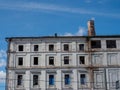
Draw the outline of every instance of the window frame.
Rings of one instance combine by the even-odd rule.
[[[65,88],[72,88],[73,80],[73,71],[71,70],[62,70],[62,87]],[[68,83],[67,85],[67,81],[65,81],[65,75],[69,75]],[[65,83],[66,83],[66,84],[65,85]]]
[[[55,45],[53,44],[49,44],[48,47],[49,52],[50,51],[54,51]]]
[[[81,73],[80,76],[80,81],[80,85],[86,85],[87,81],[86,78],[87,80],[86,75],[86,74]],[[84,76],[84,78],[81,77],[83,74]]]
[[[55,84],[55,75],[53,74],[49,74],[49,82],[49,86],[54,86]],[[53,77],[50,78],[51,75]]]
[[[103,65],[103,54],[92,54],[92,64],[95,65]]]
[[[80,44],[78,45],[79,51],[84,51],[85,47],[85,44]],[[84,46],[81,46],[82,45]]]
[[[117,45],[116,40],[106,40],[106,48],[109,48],[107,49],[112,48],[117,48]]]
[[[36,71],[31,71],[31,77],[30,75],[31,80],[30,85],[31,83],[31,88],[40,88],[41,83],[40,85],[41,81],[40,82],[41,71],[38,71],[34,70]],[[37,84],[38,85],[34,84],[34,77],[33,79],[34,75],[36,75],[38,78]]]
[[[18,64],[17,64],[18,66],[23,66],[24,65],[24,58],[22,56],[21,57],[18,57]],[[21,61],[21,64],[20,64],[20,61]],[[22,61],[21,61],[22,60]]]
[[[101,44],[101,40],[91,40],[91,49],[100,49],[102,47]]]
[[[25,79],[24,81],[25,77],[25,72],[23,71],[16,71],[15,73],[15,77],[14,84],[16,89],[19,88],[17,89],[21,88],[19,89],[24,89]],[[18,79],[18,77],[19,75],[23,77],[21,79]],[[19,80],[21,81],[19,82],[18,80]],[[22,84],[19,84],[20,83]]]
[[[68,56],[64,56],[63,60],[64,58],[63,63],[65,65],[69,65],[70,63],[70,57]],[[67,62],[68,63],[65,62],[66,60]]]
[[[86,64],[85,60],[85,56],[79,56],[79,65],[85,65]],[[82,62],[81,60],[82,57]]]
[[[63,44],[63,50],[65,51],[69,51],[70,47],[69,44]]]
[[[19,52],[23,52],[24,50],[24,45],[20,44],[19,46],[18,44],[18,50]],[[21,51],[21,49],[22,49],[22,50]]]
[[[39,65],[39,57],[35,56],[33,58],[33,65],[35,66]],[[35,58],[37,58],[37,63],[35,65]]]
[[[64,85],[67,86],[71,85],[71,78],[70,74],[65,74],[64,75]],[[67,77],[65,76],[67,75]],[[67,79],[67,80],[66,81],[66,79]]]
[[[22,86],[23,84],[23,75],[22,74],[18,74],[17,77],[17,86]],[[21,78],[19,80],[19,76],[21,76]],[[18,81],[20,80],[20,82]]]
[[[118,65],[119,61],[118,57],[118,53],[107,53],[107,65]]]
[[[33,74],[33,84],[32,82],[33,87],[36,86],[40,85],[39,84],[39,75],[37,74]],[[37,79],[34,78],[34,76],[37,76]]]
[[[104,71],[102,70],[97,71],[99,70],[97,70],[95,70],[93,71],[94,75],[94,88],[97,89],[105,88],[105,83],[104,79],[105,75],[104,77]],[[101,81],[99,81],[100,78]],[[99,78],[98,79],[98,77],[99,77]],[[101,82],[102,82],[102,83],[101,84]]]
[[[39,52],[39,45],[35,44],[34,46],[33,44],[33,51],[37,52],[38,50]]]
[[[49,56],[48,64],[50,65],[54,65],[55,63],[54,56]],[[53,61],[52,62],[52,63],[49,62]]]

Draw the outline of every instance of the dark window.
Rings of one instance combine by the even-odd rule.
[[[54,85],[54,75],[49,75],[49,85]]]
[[[86,77],[85,74],[81,74],[80,77],[80,81],[81,85],[85,85],[86,81]]]
[[[34,65],[38,65],[38,57],[34,57],[33,63]]]
[[[91,48],[101,48],[101,41],[99,40],[93,40],[95,41],[91,41]]]
[[[85,64],[85,57],[84,56],[80,56],[79,59],[79,64]]]
[[[49,45],[49,51],[54,51],[54,45],[50,44],[52,45]]]
[[[23,57],[19,57],[18,60],[18,65],[23,65]]]
[[[65,56],[64,59],[64,64],[69,64],[69,56]]]
[[[79,50],[82,51],[84,50],[84,44],[79,44]]]
[[[64,51],[69,51],[69,45],[68,44],[64,44]]]
[[[116,40],[106,40],[107,48],[116,48]]]
[[[18,51],[23,51],[23,45],[19,45],[18,47]]]
[[[64,81],[65,85],[70,85],[70,75],[68,74],[66,74],[64,78]]]
[[[49,57],[49,65],[54,65],[54,57]]]
[[[38,45],[34,45],[34,51],[38,51],[39,47]]]
[[[18,75],[17,78],[17,85],[22,85],[23,77],[22,75]]]
[[[38,85],[38,80],[39,82],[38,78],[39,79],[38,75],[33,75],[33,86]]]

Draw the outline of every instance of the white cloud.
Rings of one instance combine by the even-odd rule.
[[[0,58],[6,57],[6,51],[4,50],[0,50]]]
[[[75,33],[71,33],[67,32],[63,35],[66,36],[84,36],[86,33],[86,29],[82,27],[79,27],[78,31]]]
[[[79,29],[77,33],[76,32],[76,36],[81,36],[85,35],[86,29],[82,27],[79,27]]]
[[[6,52],[4,50],[0,50],[0,67],[6,66],[6,59],[5,61],[6,57]]]
[[[6,66],[6,62],[5,59],[0,59],[0,67]]]
[[[40,11],[45,12],[63,12],[68,13],[81,14],[92,15],[103,16],[107,17],[120,18],[120,13],[112,13],[102,12],[92,11],[87,9],[79,8],[74,8],[62,6],[58,5],[60,6],[54,4],[50,4],[40,3],[26,2],[16,3],[18,2],[14,3],[16,2],[10,2],[12,3],[8,2],[10,3],[3,2],[1,3],[0,4],[0,9],[16,10],[27,11],[38,11],[42,12]],[[89,2],[92,0],[86,0],[87,2],[90,1]]]
[[[95,17],[93,17],[90,19],[95,21]]]
[[[0,83],[5,82],[6,74],[4,71],[0,71]]]
[[[6,66],[6,51],[4,50],[0,50],[0,67],[2,67]],[[4,83],[5,82],[6,74],[3,70],[0,70],[0,83]]]
[[[66,32],[64,35],[65,36],[73,36],[73,34],[71,33]]]
[[[102,4],[106,2],[108,0],[84,0],[84,2],[90,4],[91,3],[95,3]]]

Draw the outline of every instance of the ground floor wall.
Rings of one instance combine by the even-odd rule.
[[[42,69],[36,68],[38,69],[17,69],[12,70],[12,69],[8,71],[7,76],[7,90],[116,90],[116,81],[119,81],[120,79],[120,68],[93,68],[95,69],[87,68],[77,68],[53,69]]]

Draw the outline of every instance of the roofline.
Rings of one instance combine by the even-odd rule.
[[[95,36],[45,36],[31,37],[8,37],[4,38],[7,40],[16,39],[33,39],[46,38],[120,38],[120,35],[97,35]]]

